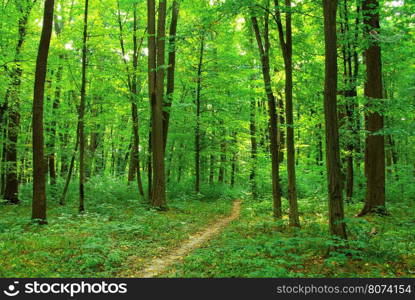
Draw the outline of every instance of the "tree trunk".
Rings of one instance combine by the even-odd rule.
[[[59,203],[60,205],[64,205],[65,203],[66,196],[69,186],[73,171],[75,162],[76,156],[78,150],[79,142],[79,129],[80,123],[78,119],[78,121],[76,133],[76,137],[75,144],[73,152],[71,159],[67,176],[64,187]]]
[[[339,138],[337,114],[337,101],[336,97],[337,91],[337,56],[336,15],[338,0],[323,0],[324,20],[325,50],[325,76],[324,99],[325,130],[326,132],[326,162],[328,181],[329,219],[329,226],[331,234],[342,239],[347,239],[346,228],[344,221],[344,214],[341,184],[340,155],[339,146]]]
[[[253,199],[257,199],[258,195],[257,183],[256,181],[257,159],[257,149],[256,126],[256,102],[254,97],[251,97],[250,106],[250,130],[251,152],[251,159],[250,178],[249,176],[251,186],[251,190]]]
[[[226,164],[226,145],[224,141],[223,140],[220,146],[221,152],[220,159],[220,163],[218,177],[218,182],[220,183],[224,183],[225,172]]]
[[[201,93],[202,71],[203,64],[204,44],[205,38],[203,34],[201,37],[200,44],[199,61],[198,65],[197,78],[197,84],[195,104],[196,104],[196,115],[195,138],[195,192],[198,193],[200,192],[200,110],[201,106],[200,99]]]
[[[11,83],[6,94],[6,107],[8,111],[7,132],[4,150],[5,177],[4,178],[5,182],[4,199],[8,201],[11,204],[19,204],[18,192],[19,184],[17,173],[17,146],[18,136],[20,129],[20,114],[19,110],[20,106],[20,91],[22,71],[20,64],[22,47],[25,41],[28,18],[31,10],[32,4],[28,1],[21,1],[24,2],[18,5],[20,15],[18,22],[18,40],[15,51],[15,59],[16,66],[13,68],[11,78]]]
[[[164,87],[164,72],[165,42],[166,0],[160,0],[158,8],[157,40],[155,36],[155,0],[147,0],[148,10],[148,45],[149,51],[148,60],[149,64],[148,68],[149,72],[149,91],[152,114],[152,145],[153,183],[151,205],[163,210],[167,209],[166,203],[165,184],[165,175],[163,129],[163,109]]]
[[[170,28],[169,36],[168,57],[167,82],[166,99],[163,104],[163,131],[164,149],[166,149],[167,140],[169,124],[170,116],[170,112],[173,100],[175,85],[175,77],[176,55],[176,38],[177,26],[179,14],[179,3],[175,0],[174,0],[172,6],[172,14]]]
[[[232,188],[234,187],[235,183],[236,172],[237,156],[238,152],[237,151],[237,134],[235,130],[232,135],[233,137],[232,145],[233,147],[232,151],[231,166],[231,175],[230,184]]]
[[[45,81],[47,69],[47,64],[50,42],[52,31],[54,0],[45,0],[44,9],[43,26],[38,51],[36,65],[34,91],[34,93],[32,127],[33,159],[33,190],[32,213],[32,219],[40,224],[46,224],[46,187],[44,167],[44,147],[43,124],[43,111],[44,95]]]
[[[292,97],[293,93],[292,64],[292,38],[291,15],[291,0],[285,0],[285,5],[287,9],[285,23],[286,23],[285,34],[285,38],[281,20],[281,16],[280,12],[279,1],[275,0],[277,25],[279,33],[280,43],[281,48],[284,60],[285,72],[285,107],[286,123],[287,163],[288,185],[288,197],[290,209],[289,220],[290,226],[300,227],[298,210],[296,184],[295,161],[294,131],[293,124],[293,106]]]
[[[89,0],[85,0],[83,32],[82,62],[82,73],[81,92],[81,96],[79,110],[79,146],[80,150],[79,157],[79,169],[80,173],[79,184],[79,212],[83,212],[85,210],[84,201],[84,195],[85,173],[85,136],[84,131],[85,123],[84,125],[86,94],[86,87],[87,81],[86,77],[87,61],[87,55],[88,47],[87,49],[88,27],[88,10]]]
[[[212,154],[210,154],[209,171],[209,183],[211,186],[214,182],[214,178],[215,164],[215,156]]]
[[[364,90],[365,97],[367,98],[367,110],[366,117],[367,121],[366,150],[365,162],[367,173],[367,179],[365,204],[359,215],[360,216],[373,212],[377,212],[382,214],[386,214],[385,199],[385,160],[384,137],[383,133],[379,134],[384,126],[384,119],[382,112],[378,112],[379,104],[382,104],[383,93],[381,61],[381,49],[378,41],[374,36],[378,34],[380,28],[379,19],[379,4],[378,0],[364,0],[363,6],[364,23],[366,27],[366,37],[370,43],[365,52],[366,72],[366,82]]]
[[[272,164],[272,186],[274,217],[278,218],[282,218],[281,195],[279,180],[279,154],[277,136],[278,132],[277,128],[278,120],[276,110],[276,104],[275,97],[272,90],[270,74],[269,55],[269,51],[270,43],[269,45],[268,12],[265,16],[264,40],[264,44],[263,44],[258,24],[257,17],[251,17],[252,24],[255,34],[261,59],[263,77],[268,103],[269,125],[269,130],[270,148]]]
[[[137,5],[135,2],[133,12],[134,16],[133,21],[133,70],[131,76],[129,70],[128,63],[126,59],[126,54],[123,35],[123,27],[121,17],[121,13],[119,5],[119,1],[117,1],[118,11],[118,20],[120,32],[120,37],[119,37],[124,64],[126,65],[128,87],[130,91],[131,102],[132,130],[133,140],[130,155],[130,160],[128,178],[128,184],[133,181],[135,176],[137,179],[137,185],[140,195],[144,197],[144,191],[142,183],[141,172],[140,168],[139,145],[140,141],[139,136],[139,126],[137,101],[138,99],[138,82],[137,78],[138,66],[138,55],[139,47],[137,37],[138,24],[137,13]]]

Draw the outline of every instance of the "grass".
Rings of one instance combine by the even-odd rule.
[[[0,277],[115,277],[127,270],[140,269],[145,261],[152,257],[161,255],[170,249],[175,247],[190,234],[205,226],[221,215],[229,213],[232,201],[229,197],[211,199],[202,195],[172,198],[169,202],[169,210],[165,212],[155,211],[137,199],[135,192],[127,188],[125,182],[107,178],[93,178],[87,183],[86,213],[78,215],[76,185],[71,186],[67,206],[59,206],[56,199],[48,198],[48,226],[30,225],[30,186],[22,187],[21,195],[22,203],[18,206],[0,205],[0,212],[2,216],[0,223]],[[133,257],[134,265],[130,265]]]
[[[30,223],[31,185],[21,186],[21,202],[18,206],[0,205],[0,258],[0,277],[109,277],[134,276],[151,258],[161,256],[180,245],[191,234],[198,231],[223,215],[229,213],[233,199],[243,198],[241,217],[230,224],[220,235],[186,257],[183,263],[172,265],[163,277],[376,277],[415,277],[415,189],[412,174],[399,174],[399,180],[388,180],[387,201],[388,216],[371,215],[363,218],[354,217],[363,204],[364,189],[359,189],[359,179],[357,177],[355,199],[345,204],[349,243],[349,247],[325,257],[326,251],[333,242],[328,234],[327,221],[327,204],[324,175],[318,170],[302,170],[297,182],[301,229],[288,227],[287,200],[283,201],[284,218],[278,222],[273,219],[271,197],[266,192],[269,188],[261,188],[261,197],[257,200],[250,199],[250,195],[224,185],[202,186],[202,194],[193,194],[191,181],[169,185],[169,210],[165,212],[153,210],[143,201],[138,201],[135,186],[128,188],[124,181],[111,178],[91,178],[86,185],[86,211],[83,215],[77,212],[77,183],[71,184],[66,206],[59,206],[53,197],[48,196],[48,226],[41,226]],[[283,191],[286,191],[286,181],[282,178]],[[62,189],[62,182],[58,183],[58,190]]]
[[[220,236],[186,257],[183,263],[171,266],[168,272],[159,277],[211,278],[244,277],[295,277],[410,277],[415,278],[415,228],[414,187],[409,181],[403,191],[402,180],[389,184],[387,188],[389,216],[372,215],[362,218],[355,217],[362,207],[363,203],[357,199],[362,199],[362,190],[356,191],[356,198],[353,202],[345,204],[345,210],[349,241],[349,247],[343,251],[333,252],[326,258],[327,250],[334,241],[328,236],[326,191],[315,179],[315,173],[308,176],[303,174],[298,185],[302,189],[299,206],[302,229],[290,228],[288,224],[288,204],[284,198],[284,218],[276,222],[272,216],[272,199],[269,195],[255,201],[247,197],[242,204],[242,216],[230,224]],[[411,181],[412,177],[404,177]]]

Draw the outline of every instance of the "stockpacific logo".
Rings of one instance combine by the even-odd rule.
[[[9,285],[7,289],[3,291],[5,295],[12,297],[13,297],[19,294],[20,292],[16,287],[19,283],[18,281],[14,281],[14,283]]]

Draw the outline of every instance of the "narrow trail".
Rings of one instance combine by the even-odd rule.
[[[239,217],[240,213],[240,200],[234,200],[233,206],[231,214],[218,220],[201,231],[193,235],[178,248],[169,253],[164,257],[151,260],[146,267],[137,273],[135,277],[142,278],[151,278],[163,274],[169,266],[184,259],[189,253],[199,248],[217,234],[233,220]]]

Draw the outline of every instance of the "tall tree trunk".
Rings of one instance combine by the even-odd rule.
[[[55,155],[56,149],[55,150],[56,144],[56,120],[52,120],[50,127],[50,143],[48,159],[49,161],[48,166],[49,164],[49,169],[50,183],[53,187],[53,192],[55,192],[54,187],[56,184],[56,180],[57,176],[56,169]],[[52,109],[55,115],[58,109],[60,104],[61,86],[60,87],[62,77],[63,67],[62,65],[59,65],[56,76],[56,85],[54,99],[52,106]],[[64,56],[60,55],[58,60],[62,61]]]
[[[383,133],[379,134],[384,126],[384,118],[381,111],[379,113],[379,104],[382,104],[383,93],[381,59],[381,49],[378,41],[376,37],[380,29],[379,18],[379,4],[378,0],[364,0],[363,5],[363,10],[366,38],[369,39],[369,47],[365,50],[366,73],[366,82],[364,92],[367,102],[367,110],[366,117],[367,121],[366,150],[365,162],[367,173],[367,179],[365,204],[359,215],[360,216],[373,212],[377,212],[382,214],[386,214],[385,199],[385,160],[384,137]]]
[[[282,218],[281,195],[279,180],[279,154],[277,136],[278,132],[277,128],[278,120],[276,110],[276,101],[272,90],[270,74],[269,53],[269,26],[268,13],[265,16],[264,40],[263,44],[262,39],[258,24],[257,18],[253,16],[251,19],[256,38],[261,59],[263,79],[264,81],[265,89],[268,101],[269,127],[270,148],[272,164],[272,186],[274,217],[278,218]]]
[[[356,43],[358,40],[358,33],[359,15],[360,7],[358,3],[356,13],[356,22],[354,30],[354,41],[350,41],[349,10],[347,0],[343,0],[343,4],[341,10],[342,21],[340,23],[343,41],[342,49],[343,57],[344,94],[346,102],[345,105],[345,110],[347,118],[347,126],[350,136],[347,138],[346,145],[345,167],[346,171],[346,199],[350,200],[353,196],[354,184],[354,167],[353,158],[355,150],[355,141],[358,137],[358,133],[356,129],[355,123],[357,87],[358,60],[356,48],[357,47]],[[355,65],[353,67],[353,61]]]
[[[148,43],[149,53],[148,57],[149,67],[149,91],[152,114],[152,126],[151,130],[152,136],[152,152],[153,174],[153,183],[151,205],[160,209],[167,209],[166,203],[165,182],[164,146],[163,135],[163,109],[164,87],[165,34],[166,10],[167,0],[159,0],[158,9],[157,40],[155,29],[155,0],[147,0],[148,10]]]
[[[293,124],[293,105],[292,98],[293,94],[292,63],[292,37],[291,14],[291,0],[285,0],[286,11],[285,26],[285,38],[281,20],[280,8],[278,0],[274,0],[276,8],[276,17],[279,34],[280,44],[284,60],[285,72],[285,108],[287,135],[286,133],[287,151],[287,162],[288,184],[288,197],[290,209],[289,220],[290,226],[294,226],[298,227],[300,226],[298,210],[296,184],[295,163],[294,131]]]
[[[43,123],[43,111],[44,95],[45,81],[47,69],[47,63],[52,29],[54,5],[54,0],[45,0],[42,32],[39,45],[36,65],[34,89],[33,114],[32,121],[33,164],[33,190],[32,213],[32,219],[40,224],[46,224],[46,187],[44,167],[44,146]]]
[[[257,161],[257,148],[256,125],[256,102],[254,97],[251,97],[250,106],[250,130],[251,152],[251,159],[250,178],[249,176],[250,181],[252,196],[255,200],[258,196],[258,192],[256,179]]]
[[[50,140],[49,147],[47,147],[49,151],[48,156],[48,161],[50,182],[53,196],[56,197],[56,181],[57,177],[56,166],[56,139],[57,123],[54,117],[50,125]],[[59,62],[58,69],[56,75],[56,85],[54,94],[54,98],[52,106],[53,115],[56,114],[60,104],[61,90],[61,83],[62,77],[63,67],[62,63],[66,55],[61,54],[58,56]],[[57,19],[55,14],[54,23],[55,35],[59,38],[62,31],[63,25],[63,19],[61,22]]]
[[[199,61],[198,66],[197,77],[196,100],[195,98],[196,110],[196,115],[195,138],[195,189],[196,193],[200,193],[200,114],[201,106],[200,99],[201,93],[202,71],[203,64],[204,44],[205,39],[204,34],[201,37],[200,44]]]
[[[175,77],[176,55],[176,40],[177,26],[179,14],[179,5],[178,1],[174,0],[172,6],[172,15],[171,19],[169,35],[168,58],[167,81],[166,99],[163,104],[163,131],[164,149],[166,149],[167,140],[169,124],[170,116],[170,112],[173,100],[174,95],[175,83]]]
[[[119,37],[124,63],[126,67],[128,87],[129,87],[131,100],[132,130],[133,140],[130,155],[130,161],[128,177],[128,183],[132,182],[136,176],[137,180],[137,185],[140,195],[144,197],[144,191],[142,183],[141,172],[140,168],[139,145],[140,141],[139,136],[139,126],[137,101],[138,99],[138,81],[137,77],[138,67],[138,56],[139,48],[137,36],[138,25],[137,12],[137,3],[134,4],[133,13],[134,14],[133,21],[133,70],[131,76],[129,71],[128,62],[126,59],[126,53],[124,44],[123,31],[119,1],[117,1],[118,13],[118,20],[120,32],[120,36]]]
[[[342,239],[347,239],[346,228],[344,221],[344,212],[341,185],[340,154],[339,145],[339,138],[337,114],[337,52],[336,15],[338,0],[323,0],[324,20],[325,50],[325,76],[324,99],[325,130],[326,132],[326,163],[328,180],[329,222],[330,233],[335,236]]]
[[[20,3],[16,3],[20,14],[18,21],[18,41],[15,50],[15,56],[14,60],[16,64],[12,71],[11,78],[11,83],[6,94],[6,105],[8,112],[7,130],[6,141],[4,149],[5,179],[4,199],[8,201],[8,203],[13,204],[19,203],[18,193],[19,183],[17,173],[17,146],[18,136],[20,129],[20,114],[19,110],[20,106],[20,91],[22,71],[21,66],[21,51],[25,41],[28,18],[33,4],[29,0],[25,0]]]
[[[133,147],[135,155],[134,158],[136,162],[132,164],[136,166],[136,171],[137,185],[140,195],[144,198],[144,192],[141,175],[140,158],[139,147],[140,143],[139,132],[139,125],[137,101],[138,92],[137,88],[138,82],[137,78],[139,49],[137,38],[138,25],[137,8],[137,2],[134,5],[134,12],[133,35],[133,65],[132,88],[132,93],[134,97],[132,104],[132,111],[133,133]]]
[[[87,55],[88,47],[87,49],[88,29],[88,10],[89,0],[85,0],[83,32],[82,62],[82,73],[81,92],[81,96],[79,110],[79,146],[80,150],[79,157],[79,169],[80,173],[79,184],[79,211],[82,212],[85,210],[84,201],[85,167],[85,138],[84,129],[85,125],[84,120],[85,115],[86,89],[87,80],[86,76],[87,66]]]

